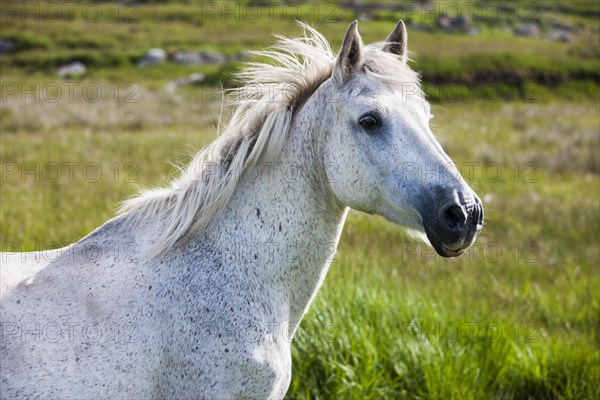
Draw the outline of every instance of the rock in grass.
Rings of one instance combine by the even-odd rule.
[[[559,29],[554,29],[548,34],[548,38],[551,40],[560,41],[566,43],[571,43],[574,41],[574,37],[572,33]]]
[[[83,63],[78,61],[75,61],[68,64],[62,66],[57,69],[58,76],[63,77],[76,77],[84,75],[86,72],[86,67]]]
[[[194,85],[202,83],[205,79],[205,75],[201,73],[192,73],[189,77],[181,78],[170,81],[167,85],[167,90],[172,91],[181,86]]]
[[[532,37],[539,36],[540,34],[540,29],[537,23],[524,23],[516,27],[514,32],[516,35],[523,36]]]
[[[10,52],[14,47],[14,42],[10,40],[6,40],[0,39],[0,54],[6,54]]]
[[[223,63],[228,61],[228,57],[223,54],[203,51],[198,52],[181,52],[175,53],[171,59],[172,63],[187,65],[195,65],[212,64]]]
[[[440,17],[437,22],[438,26],[448,32],[466,31],[466,29],[470,27],[471,21],[466,17],[461,15],[455,18],[450,18],[446,16]]]
[[[242,51],[230,56],[213,52],[199,51],[201,52],[176,52],[170,59],[170,61],[176,64],[189,65],[195,65],[216,64],[242,60],[247,58],[251,55],[246,51]]]
[[[160,48],[153,48],[146,53],[137,63],[138,67],[141,67],[161,64],[166,58],[166,51]]]

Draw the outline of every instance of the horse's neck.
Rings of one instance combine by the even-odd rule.
[[[236,241],[233,251],[239,258],[239,267],[253,270],[248,275],[256,278],[266,294],[266,301],[276,302],[271,309],[279,309],[288,322],[299,322],[322,282],[338,243],[347,209],[335,199],[320,168],[319,153],[314,147],[322,128],[313,123],[315,113],[323,113],[323,105],[317,100],[309,100],[295,117],[287,142],[277,163],[265,166],[261,172],[254,171],[243,177],[225,212],[217,230],[221,244]]]

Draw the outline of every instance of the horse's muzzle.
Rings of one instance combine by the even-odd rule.
[[[431,210],[423,214],[424,229],[427,236],[432,245],[438,254],[444,257],[454,257],[459,255],[474,242],[477,232],[482,229],[484,221],[484,216],[483,207],[479,198],[474,194],[468,197],[472,199],[470,202],[462,202],[457,200],[457,196],[452,200],[445,202],[442,207]]]

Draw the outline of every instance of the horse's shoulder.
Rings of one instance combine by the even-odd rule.
[[[104,273],[109,269],[114,269],[113,275],[117,275],[125,273],[124,267],[131,266],[135,268],[140,258],[140,244],[135,241],[135,236],[124,226],[122,218],[113,218],[102,225],[80,240],[68,246],[57,249],[25,253],[2,253],[1,278],[2,299],[10,295],[16,298],[25,296],[25,292],[35,292],[36,296],[49,295],[53,293],[57,295],[65,290],[75,292],[80,291],[78,287],[94,281],[98,282],[108,275]]]
[[[0,282],[0,297],[2,297],[10,290],[22,282],[30,279],[48,265],[51,261],[57,257],[61,249],[36,252],[24,252],[12,253],[6,252],[1,254],[0,273],[1,277]]]

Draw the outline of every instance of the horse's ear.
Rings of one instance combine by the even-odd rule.
[[[405,61],[407,53],[407,32],[406,27],[403,21],[399,19],[399,21],[395,27],[386,39],[386,43],[383,49],[385,51],[396,55],[400,58]]]
[[[358,29],[358,23],[355,19],[350,25],[346,32],[344,40],[336,61],[332,76],[335,83],[339,86],[345,82],[349,76],[356,72],[360,68],[362,57],[362,51],[363,44]]]

